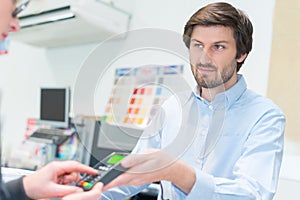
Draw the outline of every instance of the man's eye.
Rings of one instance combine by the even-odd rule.
[[[203,48],[203,45],[198,43],[196,43],[195,42],[194,47],[199,48]]]
[[[224,46],[222,45],[215,45],[215,49],[218,50],[223,50],[224,48]]]

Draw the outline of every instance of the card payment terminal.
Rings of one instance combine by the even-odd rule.
[[[113,152],[106,157],[102,160],[97,163],[97,164],[93,167],[99,171],[98,175],[85,175],[81,180],[77,182],[76,186],[82,187],[84,191],[87,191],[91,189],[97,182],[101,182],[105,185],[121,174],[125,172],[127,169],[122,167],[119,162],[128,155],[130,155],[128,153],[120,152]]]

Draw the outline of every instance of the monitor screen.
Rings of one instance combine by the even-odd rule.
[[[70,97],[69,92],[69,88],[41,88],[40,103],[40,124],[43,125],[48,125],[61,128],[65,128],[69,126],[69,101]]]

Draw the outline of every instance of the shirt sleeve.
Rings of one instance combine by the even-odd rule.
[[[26,194],[24,189],[23,182],[23,177],[21,177],[21,178],[13,180],[7,183],[6,186],[8,192],[10,196],[9,200],[21,200],[19,199],[25,200],[29,200],[29,199]]]
[[[215,177],[198,169],[195,168],[196,176],[196,181],[190,193],[186,197],[187,200],[192,200],[196,199],[201,200],[205,200],[209,199],[214,200],[220,199],[227,200],[269,200],[273,199],[277,186],[283,151],[283,136],[285,125],[285,118],[282,113],[275,109],[265,113],[253,128],[246,141],[245,142],[241,156],[236,163],[234,167],[234,177],[231,179],[220,177]],[[177,188],[175,188],[177,198],[178,197],[182,196],[182,192]]]

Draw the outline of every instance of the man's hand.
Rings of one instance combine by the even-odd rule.
[[[196,179],[194,170],[181,161],[171,156],[160,150],[154,149],[149,149],[139,154],[133,154],[128,156],[121,161],[121,165],[126,168],[129,168],[129,170],[119,176],[103,188],[107,190],[113,187],[123,185],[127,185],[140,186],[145,184],[154,182],[162,180],[166,180],[171,182],[178,187],[185,193],[189,193],[192,188],[194,184]]]

